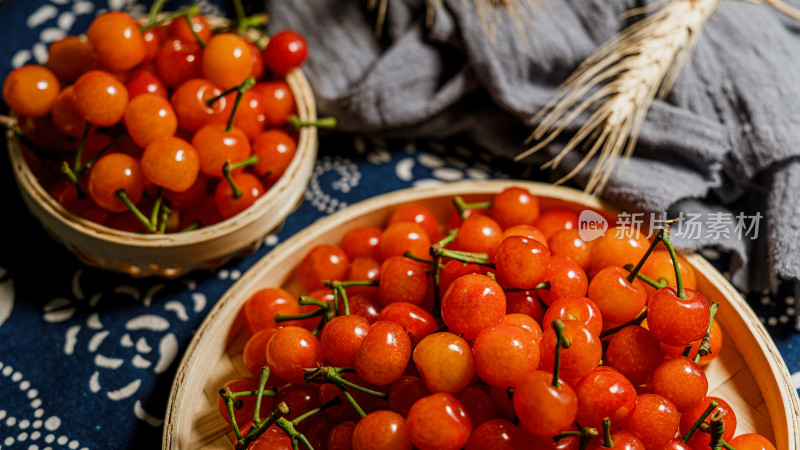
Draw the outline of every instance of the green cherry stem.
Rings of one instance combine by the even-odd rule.
[[[355,410],[360,417],[363,418],[366,416],[366,412],[360,406],[355,399],[346,389],[343,385],[337,383],[336,385],[340,390],[345,398],[348,402]]]
[[[631,273],[626,277],[628,283],[632,284],[637,276],[637,275],[645,263],[647,259],[660,241],[661,241],[664,235],[664,231],[662,228],[656,235],[645,253],[633,269],[629,269]]]
[[[469,203],[465,202],[461,196],[453,196],[453,203],[462,221],[465,220],[464,214],[466,210],[471,209],[488,209],[492,207],[492,202],[490,201],[479,202]]]
[[[261,370],[260,374],[258,390],[257,389],[253,421],[255,425],[261,424],[260,411],[262,398],[265,393],[264,387],[265,387],[267,379],[269,378],[270,372],[270,368],[267,366],[263,366]]]
[[[158,221],[159,217],[159,213],[163,199],[163,187],[159,187],[157,196],[154,202],[150,217],[150,223],[155,227]]]
[[[602,420],[603,432],[603,448],[611,448],[615,446],[611,437],[611,430],[610,428],[611,424],[610,419],[607,417]]]
[[[156,0],[152,4],[148,14],[148,21],[145,26],[149,27],[156,22],[158,14],[159,14],[168,0]],[[147,30],[140,30],[141,31],[145,31]]]
[[[66,161],[63,161],[60,167],[61,172],[75,185],[77,189],[81,189],[79,185],[78,178],[76,174],[74,173],[72,169]]]
[[[710,307],[710,320],[707,332],[702,339],[701,344],[698,350],[693,359],[695,363],[699,363],[700,358],[709,354],[712,350],[710,344],[710,333],[714,320],[716,314],[719,306],[719,302],[714,302]],[[688,347],[691,349],[691,346]]]
[[[317,309],[304,313],[291,315],[277,314],[275,315],[274,320],[276,322],[283,322],[287,321],[308,319],[309,318],[319,316],[324,314],[324,309]]]
[[[195,230],[199,228],[202,224],[200,220],[198,219],[199,220],[195,220],[179,232],[187,232]]]
[[[707,423],[703,422],[700,427],[699,431],[709,434],[710,434],[711,430],[711,426]],[[722,449],[723,448],[727,450],[735,450],[737,449],[728,443],[723,439],[721,441],[722,445]]]
[[[345,368],[333,367],[328,366],[315,369],[303,376],[306,382],[316,382],[340,384],[372,396],[383,399],[388,399],[388,394],[377,391],[358,385],[347,380],[339,375],[347,370]],[[324,381],[318,379],[319,375],[323,377]]]
[[[669,224],[666,224],[664,230],[664,235],[662,241],[667,248],[670,254],[674,268],[675,272],[677,288],[677,294],[676,294],[679,299],[686,299],[686,296],[680,271],[680,267],[678,259],[672,243],[669,236],[670,231]]]
[[[549,281],[545,281],[533,287],[529,288],[504,288],[503,291],[507,293],[522,292],[533,290],[539,290],[541,289],[548,290],[551,288],[551,284]]]
[[[81,168],[82,164],[82,157],[85,145],[85,143],[91,128],[91,123],[87,122],[83,131],[78,147],[75,157],[75,161],[73,165],[73,169],[75,172],[79,172]]]
[[[199,9],[195,4],[188,7],[168,14],[160,19],[156,18],[160,9],[155,12],[155,18],[153,15],[153,10],[152,7],[150,13],[152,18],[148,22],[148,23],[140,27],[140,32],[144,32],[152,28],[173,20],[199,13]],[[190,30],[196,35],[193,29],[193,25],[190,21]],[[153,8],[157,5],[154,3]],[[163,1],[162,4],[167,2]]]
[[[306,120],[302,119],[295,115],[290,115],[287,120],[291,127],[296,130],[303,127],[314,127],[322,129],[332,129],[337,126],[337,122],[336,118],[332,117],[325,117],[319,118],[315,120]]]
[[[280,402],[267,418],[258,424],[254,424],[243,438],[237,438],[237,442],[234,448],[236,450],[246,450],[252,442],[259,438],[269,427],[281,419],[286,420],[282,417],[290,413],[290,407],[284,402]],[[231,414],[232,423],[235,423],[235,417]],[[233,414],[231,409],[229,413]],[[222,394],[222,389],[219,393]]]
[[[234,125],[235,116],[237,112],[243,96],[246,91],[253,87],[256,83],[255,79],[251,76],[246,79],[238,86],[234,88],[237,92],[232,111],[227,124],[226,130],[227,134],[231,132]]]
[[[591,439],[599,435],[597,428],[581,427],[580,430],[576,430],[566,431],[559,433],[553,436],[553,441],[557,442],[562,439],[573,436],[581,437],[579,438],[583,439],[587,438]]]
[[[306,412],[292,420],[291,421],[293,425],[297,425],[302,421],[318,413],[326,410],[334,406],[342,405],[342,400],[338,397],[334,397],[334,398],[319,407],[313,409]]]
[[[116,138],[110,143],[105,146],[101,149],[91,158],[76,171],[77,178],[81,176],[92,168],[98,159],[110,149],[119,143],[128,134],[122,134]]]
[[[192,20],[195,14],[194,13],[190,13],[183,16],[185,21],[186,21],[189,28],[198,45],[202,48],[206,48],[206,42],[202,39],[194,28],[194,25]]]
[[[434,306],[433,311],[441,315],[441,305],[440,282],[441,270],[443,266],[441,263],[441,258],[446,246],[454,241],[458,234],[458,230],[454,229],[449,231],[445,237],[431,246],[429,250],[429,255],[433,258],[431,259],[432,269],[432,276],[434,295]]]
[[[636,272],[635,277],[638,278],[654,288],[659,289],[667,286],[667,283],[663,283],[660,281],[656,281],[648,277],[640,272]],[[633,264],[628,264],[622,267],[632,273],[635,268],[634,268]]]
[[[605,330],[600,333],[600,339],[609,336],[629,326],[634,325],[641,325],[641,324],[647,316],[647,309],[644,309],[638,316],[631,320],[625,323],[619,325],[613,328]]]
[[[561,320],[557,319],[552,321],[552,327],[555,331],[557,338],[557,342],[555,348],[555,358],[552,385],[558,389],[561,389],[559,382],[561,354],[561,348],[569,348],[571,344],[570,342],[563,334],[564,323]]]
[[[293,449],[299,448],[298,441],[303,443],[305,447],[309,450],[314,450],[314,448],[305,436],[301,432],[297,431],[295,427],[293,422],[288,420],[284,417],[280,417],[276,422],[276,425],[285,431],[289,436],[291,438]]]
[[[711,413],[718,405],[718,403],[716,400],[712,400],[704,411],[697,420],[687,432],[682,436],[681,440],[685,445],[694,433]]]
[[[410,251],[406,251],[403,255],[405,257],[413,260],[419,262],[427,264],[433,265],[433,259],[429,258],[425,258],[420,256],[415,255],[414,253]],[[440,270],[444,266],[440,264]]]
[[[135,206],[128,196],[124,189],[120,189],[115,193],[126,206],[137,218],[146,228],[149,232],[156,232],[156,228],[154,224]]]
[[[711,439],[710,446],[712,450],[721,450],[723,441],[723,435],[725,427],[723,416],[721,412],[717,411],[710,416],[709,425],[710,423],[710,431]]]
[[[233,0],[232,4],[233,3],[236,15],[237,24],[239,24],[239,34],[242,35],[241,25],[245,18],[245,11],[241,0]]]
[[[238,443],[242,441],[242,436],[237,423],[234,410],[234,405],[233,400],[232,393],[229,387],[225,386],[219,390],[219,394],[223,400],[224,403],[229,414],[236,438]]]
[[[237,185],[233,179],[231,165],[230,161],[226,161],[223,166],[222,171],[223,175],[231,187],[233,194],[233,198],[236,199],[240,198],[243,194],[241,188]]]
[[[249,28],[256,28],[261,27],[267,24],[268,20],[268,15],[264,13],[258,13],[250,16],[244,17],[239,23],[237,27],[237,34],[244,35]],[[263,47],[259,47],[262,51]],[[258,47],[258,43],[254,43],[257,45]]]

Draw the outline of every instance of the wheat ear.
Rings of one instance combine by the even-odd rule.
[[[518,161],[543,148],[552,141],[573,121],[586,110],[594,111],[559,154],[542,167],[555,168],[569,152],[585,141],[591,145],[581,161],[565,176],[556,183],[561,183],[576,175],[597,153],[597,161],[587,182],[586,191],[596,195],[604,189],[620,156],[629,157],[632,153],[647,111],[654,97],[664,98],[671,88],[681,69],[691,55],[706,22],[716,9],[720,0],[675,0],[662,7],[650,16],[633,24],[605,43],[592,55],[581,64],[559,88],[559,92],[532,120],[542,120],[526,142],[537,140],[537,144],[514,158]]]

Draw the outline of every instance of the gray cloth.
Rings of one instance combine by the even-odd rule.
[[[306,34],[311,51],[305,70],[315,90],[321,114],[337,116],[342,131],[409,137],[442,137],[463,132],[499,155],[513,157],[525,149],[523,141],[531,130],[530,117],[552,98],[559,83],[602,43],[632,22],[619,19],[622,12],[644,4],[630,0],[508,0],[512,8],[489,6],[489,0],[444,0],[436,5],[434,26],[426,28],[424,0],[389,0],[383,40],[374,38],[374,16],[366,12],[364,2],[345,0],[268,0],[272,31],[289,27]],[[800,161],[800,83],[796,82],[800,67],[800,24],[764,5],[741,1],[723,1],[704,29],[692,61],[687,64],[666,101],[655,101],[647,116],[635,154],[624,170],[616,170],[603,196],[630,211],[717,213],[761,213],[759,238],[689,238],[677,242],[684,250],[714,245],[735,251],[733,281],[742,288],[762,289],[774,286],[775,277],[800,278]],[[556,143],[533,160],[544,162],[564,144]],[[562,166],[571,167],[580,155],[572,153]],[[586,171],[576,178],[579,185],[586,177]],[[488,4],[478,12],[475,4]]]

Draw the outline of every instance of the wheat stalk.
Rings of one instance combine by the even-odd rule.
[[[557,95],[532,120],[542,120],[526,142],[536,139],[537,144],[516,157],[518,161],[541,149],[551,142],[585,110],[594,110],[589,118],[556,156],[542,168],[555,168],[568,153],[584,141],[588,144],[594,140],[582,159],[569,173],[556,183],[562,183],[576,174],[597,155],[597,161],[587,182],[586,191],[598,195],[607,183],[617,161],[623,154],[627,159],[632,153],[647,111],[654,97],[663,99],[671,88],[681,69],[693,52],[704,25],[716,9],[720,0],[676,0],[658,9],[654,14],[633,24],[605,43],[591,56],[580,65],[561,86]]]

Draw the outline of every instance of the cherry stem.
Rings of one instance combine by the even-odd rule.
[[[675,272],[677,288],[677,297],[680,299],[686,299],[686,296],[680,271],[680,265],[672,243],[669,237],[670,229],[669,224],[665,224],[664,233],[662,240],[669,252],[671,257]]]
[[[720,450],[722,447],[723,435],[725,428],[724,420],[723,415],[721,411],[717,411],[711,415],[709,423],[710,423],[710,429],[711,439],[710,446],[712,450]]]
[[[233,192],[233,198],[237,199],[241,197],[243,193],[242,191],[235,182],[232,175],[231,170],[231,164],[229,160],[224,163],[222,170],[223,175],[226,179],[231,187]]]
[[[258,164],[260,158],[256,155],[252,155],[244,160],[233,163],[230,164],[229,169],[233,171],[241,167],[252,166]]]
[[[296,130],[303,127],[314,127],[324,129],[332,129],[337,126],[337,122],[336,118],[332,117],[324,117],[316,119],[311,121],[302,119],[295,115],[290,115],[287,120],[290,125]]]
[[[549,290],[551,287],[551,283],[548,281],[544,281],[533,287],[529,288],[504,288],[503,291],[507,293],[523,292],[533,290],[541,290],[539,289]]]
[[[599,337],[602,339],[603,338],[613,334],[629,326],[634,325],[641,325],[641,324],[647,316],[647,308],[638,315],[638,316],[631,320],[627,322],[601,332]]]
[[[246,33],[247,29],[260,27],[267,24],[268,20],[268,15],[264,13],[258,13],[250,16],[245,17],[239,21],[237,28],[237,34],[242,35]]]
[[[256,394],[256,398],[253,421],[254,424],[257,425],[261,423],[260,415],[260,411],[262,398],[265,393],[264,389],[266,382],[269,377],[270,373],[270,368],[267,366],[263,366],[261,370],[258,389]]]
[[[73,170],[78,173],[81,169],[82,162],[81,162],[86,140],[92,125],[87,121],[81,137],[75,157],[75,161],[73,165]]]
[[[227,124],[226,131],[229,134],[232,130],[234,125],[235,117],[242,99],[244,93],[255,85],[255,79],[251,76],[246,79],[239,85],[234,88],[237,92],[237,95]]]
[[[158,232],[163,235],[166,231],[167,222],[172,213],[172,211],[164,205],[162,207],[161,217]]]
[[[67,177],[70,182],[74,184],[78,192],[78,195],[81,199],[86,197],[86,195],[83,191],[79,184],[78,176],[75,174],[66,161],[63,161],[60,167],[61,172]]]
[[[707,423],[703,422],[705,423],[702,423],[699,429],[700,431],[705,433],[710,434],[711,430],[711,426]],[[723,439],[721,440],[722,446],[722,448],[724,448],[727,450],[735,450],[737,449],[728,443]]]
[[[268,428],[286,415],[290,413],[290,407],[284,402],[280,402],[267,418],[259,423],[252,426],[251,427],[244,437],[237,437],[237,442],[234,448],[236,450],[246,450],[252,442],[259,438]],[[231,409],[229,409],[229,413],[235,430],[237,429],[235,418]],[[222,396],[222,389],[220,393]]]
[[[304,313],[291,315],[277,314],[275,315],[274,320],[276,322],[282,322],[296,320],[301,320],[306,319],[324,314],[325,310],[323,309],[317,309]]]
[[[219,390],[219,394],[222,398],[228,412],[231,420],[231,424],[233,427],[237,442],[241,442],[243,439],[236,420],[234,408],[232,393],[229,387],[225,386]]]
[[[359,415],[362,419],[366,416],[366,412],[360,406],[351,394],[347,391],[343,385],[337,383],[336,385],[340,390],[345,398],[348,402],[355,410]]]
[[[603,432],[603,448],[610,448],[614,447],[614,443],[611,436],[611,420],[607,417],[602,420]]]
[[[163,199],[163,187],[159,187],[157,196],[154,203],[150,218],[150,223],[155,227],[157,223],[159,216],[159,212]]]
[[[477,202],[471,203],[466,203],[461,196],[453,196],[453,203],[462,221],[466,219],[464,215],[465,211],[469,209],[488,209],[492,207],[492,201]]]
[[[276,421],[276,425],[285,431],[289,436],[291,438],[293,449],[299,448],[298,441],[303,443],[307,449],[314,450],[314,448],[303,434],[295,429],[294,423],[288,420],[283,417],[281,417]]]
[[[441,315],[440,275],[442,267],[441,258],[446,246],[454,241],[458,234],[458,229],[454,229],[449,231],[445,237],[431,246],[429,250],[429,254],[432,258],[431,261],[433,273],[432,276],[434,295],[434,306],[433,310],[437,315]]]
[[[156,18],[162,6],[166,1],[158,0],[153,5],[150,11],[150,18],[147,23],[139,28],[140,32],[144,32],[152,28],[173,20],[199,13],[199,9],[196,5],[192,5],[178,11],[173,12],[160,19]],[[190,29],[197,39],[197,37],[190,20]],[[153,8],[155,8],[160,1],[162,5],[158,5],[158,9],[154,12]],[[205,43],[200,40],[197,44],[205,45]]]
[[[96,162],[104,153],[117,144],[128,135],[124,134],[119,136],[110,143],[105,146],[101,149],[76,171],[76,176],[80,177],[86,172],[92,168]]]
[[[149,11],[147,24],[144,26],[150,26],[157,20],[157,16],[163,8],[164,4],[166,4],[168,0],[155,0],[151,7]],[[147,31],[143,30],[140,27],[140,31]]]
[[[195,220],[191,223],[186,227],[180,232],[187,232],[192,231],[200,227],[202,224],[200,220]]]
[[[236,14],[237,22],[239,25],[239,34],[242,34],[243,31],[241,27],[242,22],[245,20],[245,11],[241,0],[233,0],[234,9]]]
[[[656,281],[639,272],[638,271],[635,275],[636,278],[638,278],[656,289],[659,289],[667,286],[667,283],[661,283],[660,281]],[[634,268],[633,264],[628,264],[622,267],[632,273],[633,273]],[[628,283],[633,283],[630,279]]]
[[[585,427],[581,427],[581,429],[579,430],[564,431],[553,436],[553,441],[557,442],[565,438],[574,436],[579,437],[582,439],[589,438],[587,439],[592,439],[599,434],[596,428]]]
[[[571,344],[569,340],[563,334],[564,323],[558,319],[552,321],[552,327],[556,333],[557,341],[555,348],[555,358],[552,383],[555,388],[560,389],[559,378],[560,370],[561,348],[569,348]]]
[[[427,264],[433,265],[433,259],[421,257],[416,255],[412,252],[411,251],[407,251],[402,255],[405,257],[413,260],[419,262]],[[444,266],[440,264],[440,270]]]
[[[710,343],[710,333],[714,320],[716,314],[719,306],[719,302],[714,302],[710,307],[710,320],[707,332],[702,339],[701,344],[698,350],[693,359],[695,363],[699,363],[699,361],[703,356],[707,356],[712,350]]]
[[[304,376],[305,382],[311,382],[321,375],[326,380],[322,383],[331,383],[345,386],[375,397],[383,399],[388,399],[388,394],[373,390],[353,383],[340,376],[341,373],[345,372],[345,368],[333,367],[328,367],[321,367],[312,371]]]
[[[633,269],[629,269],[630,273],[626,278],[629,284],[632,284],[637,276],[637,275],[650,255],[657,245],[662,239],[664,235],[664,232],[662,228],[656,235],[645,253]]]
[[[297,425],[302,421],[318,413],[326,410],[334,406],[342,405],[342,400],[338,397],[334,397],[334,398],[319,407],[312,409],[290,421],[293,425]]]
[[[155,233],[156,229],[154,225],[135,205],[130,199],[124,189],[120,189],[115,193],[126,206],[149,231]]]
[[[692,426],[683,436],[680,440],[685,444],[687,444],[689,440],[694,433],[701,425],[705,420],[718,405],[718,403],[716,400],[712,400],[704,411]]]

